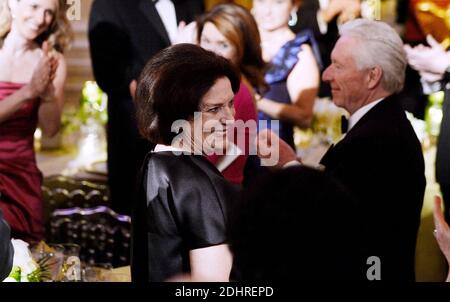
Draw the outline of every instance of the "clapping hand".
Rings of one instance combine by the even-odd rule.
[[[178,27],[177,36],[173,44],[188,43],[193,44],[197,44],[197,25],[195,21],[191,22],[192,23],[187,24],[183,21],[181,21]]]
[[[57,59],[50,53],[49,48],[48,42],[44,42],[42,45],[42,56],[34,70],[31,80],[27,87],[29,91],[29,97],[32,98],[40,97],[46,100],[50,97],[53,98],[54,94],[54,88],[52,83],[55,77],[58,64]]]
[[[421,44],[413,48],[412,49],[409,45],[405,45],[404,48],[407,55],[408,62],[413,69],[417,70],[424,79],[430,82],[436,81],[441,79],[446,69],[446,68],[450,66],[450,53],[447,53],[442,47],[432,36],[428,35],[427,37],[427,41],[430,46],[425,46]]]
[[[361,13],[361,5],[360,0],[330,0],[329,5],[324,9],[320,11],[325,22],[329,22],[337,16],[339,16],[339,22],[344,23],[350,20],[357,18]]]

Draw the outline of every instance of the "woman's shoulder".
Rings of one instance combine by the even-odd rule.
[[[65,60],[65,58],[64,54],[55,49],[53,50],[52,51],[52,55],[54,55],[54,56],[58,61],[63,60]]]
[[[149,155],[147,167],[150,169],[157,169],[165,172],[169,176],[178,177],[183,176],[188,182],[190,181],[201,180],[204,175],[214,173],[213,168],[215,167],[201,156],[180,154],[177,154],[171,151],[165,151],[163,152],[154,152]]]

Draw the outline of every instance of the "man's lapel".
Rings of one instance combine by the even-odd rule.
[[[182,21],[188,22],[186,21],[192,19],[188,14],[189,13],[187,8],[186,5],[186,1],[174,0],[173,1],[174,5],[176,14],[177,21],[177,25],[178,24]]]
[[[171,45],[170,39],[168,34],[160,17],[152,0],[141,0],[139,4],[139,8],[144,14],[152,25],[156,31],[164,40],[167,44],[168,46]]]

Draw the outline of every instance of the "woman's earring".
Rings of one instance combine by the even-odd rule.
[[[291,26],[291,27],[296,25],[298,21],[297,13],[294,11],[291,12],[291,17],[288,22],[288,25]]]
[[[16,15],[12,13],[11,14],[11,18],[14,20],[16,17]]]

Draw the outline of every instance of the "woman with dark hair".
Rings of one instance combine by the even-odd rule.
[[[141,134],[156,145],[154,151],[148,154],[143,167],[139,187],[140,194],[136,205],[133,220],[132,281],[163,281],[180,274],[189,274],[197,280],[227,281],[231,270],[232,258],[228,248],[226,232],[229,203],[235,199],[238,189],[225,180],[218,170],[204,156],[223,149],[226,142],[228,129],[234,120],[233,99],[239,88],[239,74],[226,59],[192,44],[178,44],[160,52],[148,62],[142,73],[138,82],[136,100],[138,124]]]
[[[242,184],[244,175],[244,170],[250,150],[249,145],[252,129],[256,134],[256,122],[257,118],[255,100],[255,91],[262,94],[267,88],[264,78],[264,72],[267,66],[262,57],[259,34],[256,23],[249,11],[243,7],[233,4],[220,4],[201,16],[197,21],[197,28],[198,44],[204,48],[224,57],[232,62],[241,73],[241,86],[235,97],[235,119],[254,127],[236,127],[235,138],[233,142],[239,152],[227,152],[235,154],[228,154],[224,156],[209,156],[208,159],[216,165],[226,179],[236,184]]]
[[[266,72],[265,79],[269,85],[270,89],[259,97],[257,104],[259,121],[264,121],[268,125],[259,124],[260,129],[269,128],[277,132],[280,137],[295,149],[293,126],[304,128],[310,127],[313,117],[314,102],[318,92],[320,81],[320,53],[312,31],[306,30],[296,34],[289,28],[290,21],[295,21],[297,17],[296,13],[302,0],[253,0],[252,13],[257,23],[261,36],[263,57],[266,62],[270,62],[270,69]],[[272,120],[279,120],[279,124],[273,123]]]
[[[63,90],[66,77],[66,65],[62,52],[70,40],[70,29],[66,14],[66,0],[0,0],[0,145],[0,207],[3,211],[5,219],[10,224],[12,237],[30,241],[43,239],[44,230],[41,186],[42,176],[37,166],[33,146],[33,136],[38,124],[44,135],[51,136],[56,134],[59,128],[64,99]]]
[[[365,272],[361,256],[361,224],[357,210],[356,204],[342,186],[323,172],[303,166],[289,167],[267,175],[248,190],[243,193],[241,201],[235,204],[236,208],[231,212],[235,215],[230,224],[230,247],[233,254],[238,281],[290,282],[304,280],[354,280],[364,278]]]

